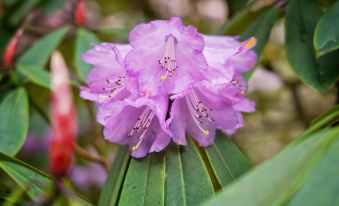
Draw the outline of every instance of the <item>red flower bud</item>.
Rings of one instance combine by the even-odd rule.
[[[52,87],[51,110],[51,120],[53,131],[53,136],[51,141],[50,150],[50,167],[52,174],[56,177],[61,177],[66,175],[68,171],[72,161],[72,155],[75,141],[75,137],[77,132],[77,125],[75,109],[73,103],[67,68],[64,60],[62,56],[59,52],[53,52],[51,59],[51,81]]]
[[[20,39],[23,34],[24,30],[22,27],[20,28],[19,28],[15,34],[11,39],[7,45],[3,56],[3,63],[5,67],[9,67],[13,64],[17,46]]]
[[[86,21],[86,16],[85,5],[83,0],[78,0],[76,1],[75,12],[75,21],[77,25],[84,25]]]

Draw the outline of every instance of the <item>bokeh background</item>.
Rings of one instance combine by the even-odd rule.
[[[232,138],[247,156],[252,163],[256,165],[271,157],[279,151],[295,137],[302,133],[314,117],[326,111],[335,105],[338,97],[338,92],[336,88],[324,95],[304,84],[297,78],[287,62],[285,51],[284,20],[283,15],[275,22],[267,44],[249,82],[249,89],[248,96],[256,102],[256,112],[245,115],[245,125]],[[86,20],[85,27],[98,35],[102,41],[106,41],[126,43],[128,39],[128,31],[136,24],[154,19],[165,19],[171,16],[179,16],[183,18],[186,24],[191,24],[197,27],[200,32],[208,34],[216,33],[238,12],[238,8],[248,1],[231,1],[232,5],[227,0],[114,0],[85,0]],[[0,5],[0,17],[1,21],[0,30],[0,53],[2,53],[7,42],[17,29],[24,21],[27,29],[18,46],[18,55],[27,49],[37,39],[55,29],[67,24],[75,25],[74,20],[74,11],[75,1],[69,0],[25,0],[26,7],[22,8],[22,0],[1,0]],[[29,134],[23,149],[17,157],[44,171],[48,171],[48,144],[50,136],[50,130],[49,126],[39,112],[31,109]],[[72,172],[71,178],[76,188],[95,203],[106,176],[106,171],[98,164],[90,163],[78,158],[77,163]],[[93,113],[87,113],[94,110],[93,106],[79,99],[76,86],[73,91],[77,106],[80,132],[78,139],[79,145],[91,151],[96,152],[89,143],[92,137],[101,132],[101,128],[93,127]],[[29,83],[27,89],[34,103],[46,113],[50,110],[46,105],[49,100],[49,92],[45,89]],[[73,53],[74,42],[71,37],[75,32],[69,34],[69,38],[60,45],[60,49],[66,60],[70,70],[74,72]],[[15,184],[0,170],[0,195],[5,196]],[[113,162],[116,149],[114,145],[105,144],[103,151],[107,156],[109,162]],[[278,2],[271,0],[261,0],[254,4],[251,9],[255,11]],[[6,89],[6,85],[1,85],[0,92],[1,97],[5,95],[2,91]],[[73,74],[72,79],[77,82],[77,77]]]

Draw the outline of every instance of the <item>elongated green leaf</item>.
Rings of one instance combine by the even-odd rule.
[[[333,25],[339,25],[339,1],[337,1],[321,18],[318,23],[315,30],[314,41],[314,46],[316,50],[318,56],[326,54],[339,48],[339,27]]]
[[[254,48],[254,49],[259,57],[261,54],[269,38],[271,30],[275,21],[276,21],[279,15],[280,9],[276,6],[272,6],[272,7],[266,10],[262,13],[244,30],[241,35],[241,39],[244,40],[250,37],[254,36],[257,40],[257,44]]]
[[[230,12],[231,17],[232,16],[240,11],[245,8],[245,7],[248,2],[248,0],[229,0],[227,1]]]
[[[28,12],[42,0],[27,0],[25,1],[20,1],[22,2],[21,4],[11,16],[9,20],[11,24],[17,25],[24,16],[27,15]]]
[[[138,159],[132,158],[130,164],[122,190],[121,197],[118,205],[142,205],[146,206],[149,205],[164,205],[164,198],[165,194],[164,190],[165,184],[165,156],[162,154],[152,154],[142,159]]]
[[[329,126],[339,121],[339,105],[336,105],[336,106],[323,114],[322,114],[313,120],[310,127],[304,134],[304,136],[319,130],[327,126]]]
[[[87,64],[82,60],[81,55],[84,51],[88,50],[92,45],[92,43],[96,43],[100,41],[99,40],[96,36],[96,35],[84,29],[78,29],[76,37],[75,57],[74,63],[80,80],[85,81],[86,79],[87,73],[88,73],[92,66],[88,64]]]
[[[215,33],[222,35],[238,35],[242,33],[248,25],[252,23],[258,16],[268,9],[269,8],[263,8],[259,10],[253,11],[251,7],[253,3],[249,3],[246,7],[229,21],[228,21]]]
[[[12,190],[11,194],[8,195],[8,197],[4,197],[5,202],[1,205],[3,206],[7,206],[24,205],[25,203],[25,202],[21,200],[21,196],[23,195],[25,191],[19,186],[18,186]],[[28,204],[27,202],[26,204]]]
[[[339,64],[337,60],[339,56],[339,51],[332,52],[317,59],[315,57],[315,53],[313,45],[313,36],[315,27],[318,20],[322,14],[322,12],[316,0],[290,0],[288,6],[286,18],[286,34],[287,54],[288,60],[293,69],[301,80],[320,91],[325,91],[332,87],[337,79],[339,74],[338,70]]]
[[[21,161],[6,155],[7,154],[0,153],[0,168],[4,170],[20,187],[27,192],[31,199],[35,201],[39,199],[42,195],[49,191],[52,185],[52,182],[48,176],[44,173],[32,167]]]
[[[69,27],[63,27],[45,36],[38,41],[34,43],[34,45],[27,50],[19,59],[17,63],[19,65],[31,65],[43,67],[47,62],[49,57],[53,51],[59,44],[62,40],[69,29],[67,28]]]
[[[307,177],[312,171],[326,152],[328,147],[339,134],[339,128],[322,131],[311,136],[301,143],[288,148],[283,151],[270,160],[257,167],[235,183],[230,185],[215,198],[204,204],[208,206],[219,205],[224,205],[241,206],[245,205],[252,206],[275,205],[281,205],[287,202],[300,187],[304,182]]]
[[[306,182],[300,190],[296,194],[288,204],[290,206],[309,205],[307,206],[330,205],[339,205],[339,177],[338,179],[339,169],[339,161],[339,134],[338,132],[335,141],[331,146],[326,154],[319,164],[312,173],[306,180]]]
[[[227,137],[218,132],[216,139],[214,144],[206,148],[206,152],[214,172],[222,188],[240,176],[251,168],[251,166],[249,162],[244,155],[231,140]]]
[[[7,95],[3,101],[0,106],[0,143],[1,141],[0,148],[0,152],[13,156],[19,151],[23,144],[27,134],[29,121],[28,114],[28,101],[26,91],[22,88],[20,88]]]
[[[278,17],[280,12],[279,7],[275,6],[273,6],[268,9],[262,12],[241,34],[241,40],[244,40],[253,36],[257,38],[257,43],[254,49],[254,50],[259,58],[266,45],[269,39],[270,34],[273,26]],[[252,70],[244,74],[248,80],[254,71],[254,68]]]
[[[201,157],[198,152],[196,147],[190,138],[186,147],[170,146],[166,151],[166,182],[165,205],[169,206],[180,205],[194,206],[200,204],[207,199],[214,196],[214,190],[209,176],[206,168]]]
[[[130,29],[114,28],[106,27],[102,27],[104,28],[100,28],[99,32],[106,35],[115,36],[116,38],[128,40],[128,36],[129,36]]]
[[[49,72],[38,66],[33,66],[17,65],[17,70],[18,68],[19,72],[26,76],[30,81],[36,84],[45,88],[50,89],[50,76]]]
[[[129,156],[129,152],[127,147],[122,147],[121,145],[118,150],[117,154],[108,176],[107,178],[99,199],[98,205],[101,206],[115,205],[118,200],[118,196],[120,188],[122,184],[123,178],[127,168],[130,157]]]

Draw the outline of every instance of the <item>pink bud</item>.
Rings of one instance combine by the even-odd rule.
[[[24,30],[23,27],[20,27],[15,34],[11,39],[7,45],[3,56],[3,62],[5,67],[9,67],[13,64],[16,51],[17,46],[20,39],[23,34]]]
[[[56,177],[61,177],[66,175],[68,171],[72,161],[72,155],[76,136],[77,132],[77,123],[75,109],[73,103],[67,68],[64,60],[60,52],[56,51],[52,54],[50,67],[51,69],[51,83],[52,87],[51,110],[51,121],[53,132],[50,148],[50,167],[52,174]]]
[[[86,21],[86,16],[85,5],[83,0],[78,0],[76,1],[75,12],[75,21],[77,25],[84,25]]]

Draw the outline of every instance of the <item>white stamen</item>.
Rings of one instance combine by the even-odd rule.
[[[204,129],[203,127],[203,123],[207,120],[212,122],[214,121],[213,119],[209,117],[208,113],[211,109],[206,108],[198,98],[196,94],[193,91],[189,93],[188,94],[185,98],[187,104],[193,120],[199,129],[206,135],[210,134],[209,133],[209,131]]]
[[[176,63],[175,50],[176,39],[174,36],[170,35],[166,37],[166,45],[164,57],[160,60],[159,59],[159,64],[160,64],[162,69],[165,69],[166,73],[160,77],[162,81],[163,80],[167,79],[167,77],[171,77],[173,72],[178,68]]]
[[[148,129],[155,115],[155,114],[152,109],[146,108],[138,119],[133,129],[129,134],[128,137],[130,138],[136,135],[139,140],[138,142],[134,147],[133,145],[132,150],[136,150],[139,146],[143,140]]]

